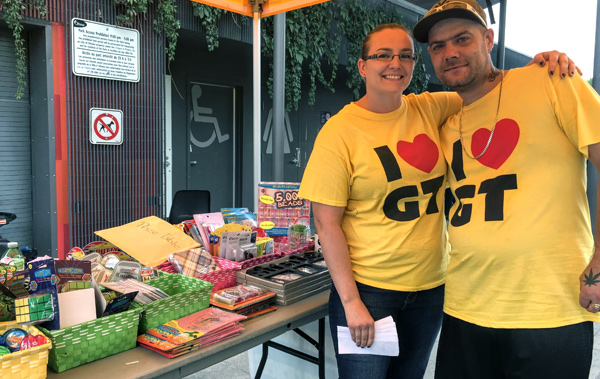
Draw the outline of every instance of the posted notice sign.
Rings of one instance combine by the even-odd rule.
[[[77,18],[71,20],[72,69],[74,75],[125,81],[136,82],[140,81],[139,56],[140,44],[138,31],[134,29],[124,28]]]
[[[89,113],[90,117],[90,132],[89,136],[91,144],[107,144],[120,145],[123,141],[122,111],[111,109],[91,108]]]

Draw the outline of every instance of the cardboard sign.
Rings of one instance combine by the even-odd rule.
[[[145,266],[149,266],[154,267],[167,261],[169,254],[198,247],[199,245],[195,240],[187,235],[177,227],[155,216],[150,216],[124,225],[95,232],[96,235],[110,242],[125,252],[133,257]]]

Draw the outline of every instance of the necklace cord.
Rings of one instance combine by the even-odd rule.
[[[462,122],[463,110],[464,106],[461,106],[461,111],[459,117],[459,138],[461,142],[462,149],[468,157],[474,159],[478,159],[482,157],[487,151],[491,143],[498,120],[501,98],[504,75],[504,72],[500,69],[501,77],[498,100],[497,105],[497,109],[494,124],[487,142],[485,147],[481,153],[476,157],[470,154],[465,147],[465,145],[462,134]]]

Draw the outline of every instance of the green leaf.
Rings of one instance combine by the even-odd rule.
[[[600,277],[600,273],[596,274],[594,274],[592,269],[590,269],[590,271],[589,275],[584,274],[585,280],[584,279],[584,284],[588,286],[596,285],[596,284],[600,283],[600,281],[598,278]]]

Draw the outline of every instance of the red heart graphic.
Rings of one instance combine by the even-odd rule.
[[[404,141],[398,141],[397,146],[397,152],[402,159],[412,166],[426,173],[430,173],[438,162],[439,154],[438,147],[434,141],[430,137],[425,134],[420,134],[415,137],[412,143]]]
[[[504,162],[508,159],[516,147],[520,134],[520,130],[517,122],[511,119],[503,119],[497,122],[490,144],[486,152],[477,160],[482,164],[493,169],[497,169],[502,166]],[[484,150],[489,138],[491,131],[482,127],[474,133],[472,139],[471,150],[474,157],[478,156]]]

